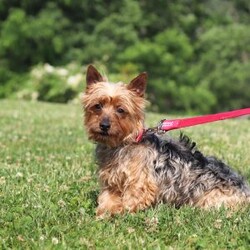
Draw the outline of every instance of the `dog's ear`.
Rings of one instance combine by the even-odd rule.
[[[95,83],[104,81],[103,77],[102,76],[93,65],[89,65],[87,69],[86,78],[87,87],[88,87],[93,84]]]
[[[132,80],[127,87],[130,90],[135,92],[138,96],[143,97],[146,89],[147,79],[147,74],[148,73],[144,72],[142,73]]]

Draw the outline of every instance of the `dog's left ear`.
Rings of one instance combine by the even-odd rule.
[[[138,96],[143,97],[146,89],[147,79],[148,77],[146,72],[144,72],[142,73],[132,80],[127,87],[130,90],[135,92]]]
[[[95,83],[104,81],[103,77],[102,76],[93,65],[89,65],[87,69],[86,78],[87,87],[88,87],[93,84]]]

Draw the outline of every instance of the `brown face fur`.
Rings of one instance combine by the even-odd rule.
[[[144,110],[146,102],[144,98],[143,99],[146,86],[146,81],[147,77],[146,73],[142,73],[134,79],[127,85],[120,83],[115,84],[107,82],[93,66],[88,66],[87,75],[86,79],[87,83],[87,88],[83,98],[83,104],[85,111],[85,117],[84,121],[90,139],[95,141],[112,147],[116,147],[122,144],[130,143],[135,140],[136,136],[143,127],[144,114]]]

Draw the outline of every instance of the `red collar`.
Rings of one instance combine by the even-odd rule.
[[[144,134],[146,130],[144,129],[142,129],[138,134],[136,138],[136,142],[139,143],[141,141]]]
[[[147,129],[143,129],[143,130],[139,132],[138,136],[136,137],[136,141],[137,143],[141,141],[144,133],[147,131],[150,131],[160,133],[164,133],[171,130],[178,129],[186,127],[193,126],[201,124],[213,122],[221,120],[233,118],[245,115],[250,115],[250,108],[244,108],[246,109],[232,110],[234,111],[223,112],[215,114],[211,114],[200,116],[188,118],[178,119],[168,120],[166,119],[161,121],[158,126],[153,128]]]

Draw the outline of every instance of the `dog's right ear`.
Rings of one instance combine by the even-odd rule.
[[[93,84],[95,83],[104,81],[103,77],[102,76],[93,65],[89,65],[87,69],[86,78],[87,88]]]

